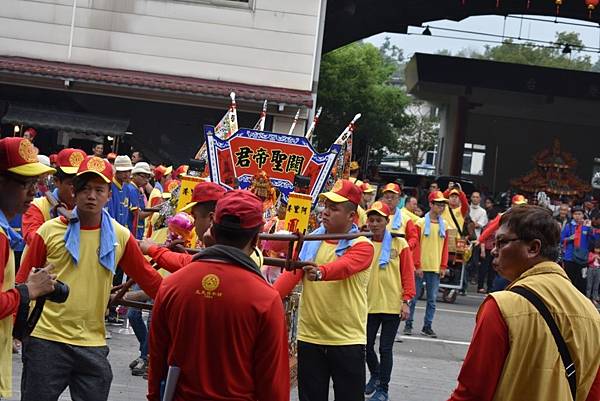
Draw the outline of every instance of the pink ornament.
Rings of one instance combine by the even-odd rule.
[[[181,239],[185,241],[184,247],[191,247],[191,240],[193,236],[194,224],[194,220],[192,216],[183,212],[181,212],[167,219],[168,230],[169,232],[168,238],[168,242],[170,242],[177,239]]]

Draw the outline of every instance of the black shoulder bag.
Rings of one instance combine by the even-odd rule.
[[[462,227],[461,227],[457,220],[456,216],[455,216],[453,211],[450,207],[448,204],[448,206],[450,215],[454,223],[457,228],[458,233],[460,237],[464,237],[465,236],[464,232],[465,226],[464,223]]]
[[[553,336],[563,363],[565,368],[566,377],[568,381],[573,401],[576,400],[577,387],[576,368],[566,344],[555,321],[550,312],[542,300],[532,291],[522,286],[515,286],[509,291],[519,294],[528,300],[540,313],[546,322]]]

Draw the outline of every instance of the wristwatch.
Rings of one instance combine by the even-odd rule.
[[[316,280],[314,281],[321,281],[322,279],[323,274],[320,268],[318,268],[316,274]]]

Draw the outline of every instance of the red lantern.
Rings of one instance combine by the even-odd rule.
[[[585,0],[585,3],[589,12],[589,16],[590,20],[592,16],[592,13],[596,8],[600,2],[600,0]]]

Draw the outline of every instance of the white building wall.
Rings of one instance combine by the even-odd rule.
[[[312,87],[321,0],[251,0],[248,6],[230,6],[236,3],[220,0],[223,5],[211,5],[209,0],[77,0],[71,59],[68,58],[74,0],[2,0],[0,10],[0,54],[123,69],[142,71],[310,91]]]

